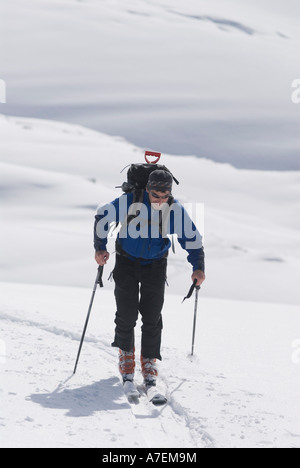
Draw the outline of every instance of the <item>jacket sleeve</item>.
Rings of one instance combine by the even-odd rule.
[[[184,207],[178,203],[179,207],[181,208],[181,212],[175,212],[173,230],[174,228],[174,233],[178,235],[178,240],[181,246],[188,254],[187,260],[193,266],[193,271],[198,270],[205,271],[205,258],[204,249],[202,241],[202,237],[195,225],[188,214]]]
[[[107,239],[112,223],[118,224],[119,222],[123,222],[125,215],[126,217],[128,200],[131,194],[125,195],[125,194],[120,197],[109,203],[103,206],[99,205],[95,216],[94,229],[94,247],[96,251],[102,250],[106,250],[107,243]]]

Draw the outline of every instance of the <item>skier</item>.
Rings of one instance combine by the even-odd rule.
[[[168,250],[172,246],[167,234],[177,234],[180,245],[188,252],[188,260],[193,269],[192,281],[197,280],[197,285],[201,285],[205,279],[204,266],[204,253],[201,236],[182,205],[172,197],[172,187],[173,179],[170,173],[164,170],[155,170],[150,174],[147,186],[142,195],[142,204],[137,205],[138,210],[132,209],[136,205],[133,192],[124,194],[112,202],[98,209],[95,217],[94,236],[95,258],[98,265],[104,266],[109,259],[110,255],[106,248],[107,244],[108,226],[113,221],[122,225],[116,241],[116,260],[113,276],[115,283],[115,297],[117,310],[115,320],[116,325],[113,346],[119,348],[119,369],[124,383],[134,379],[135,367],[135,353],[134,330],[140,312],[142,320],[141,359],[141,368],[146,388],[155,387],[158,374],[156,359],[161,360],[162,311],[164,300]],[[162,213],[164,207],[169,208],[167,222]],[[121,212],[125,202],[127,208],[126,217]],[[189,223],[192,228],[188,236],[186,227]],[[157,228],[155,233],[154,224]]]

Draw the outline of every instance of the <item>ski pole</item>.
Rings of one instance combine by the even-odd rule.
[[[197,316],[198,302],[198,298],[200,287],[201,286],[196,286],[196,283],[195,285],[196,291],[195,298],[194,317],[193,327],[192,344],[191,356],[195,355],[194,354],[194,346],[195,338],[196,326]]]
[[[196,329],[197,312],[198,304],[198,298],[200,287],[201,286],[197,286],[197,279],[195,279],[187,295],[183,300],[182,303],[187,299],[189,299],[192,295],[195,289],[196,289],[195,301],[194,314],[193,330],[192,339],[192,347],[191,356],[193,356],[194,352],[195,333]]]
[[[77,373],[76,372],[77,367],[85,335],[88,324],[91,311],[98,283],[100,287],[103,287],[102,277],[103,273],[103,266],[99,266],[92,294],[89,307],[88,312],[83,331],[80,343],[78,352],[74,369],[73,374]]]

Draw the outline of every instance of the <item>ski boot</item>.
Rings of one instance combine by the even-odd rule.
[[[135,350],[134,348],[129,352],[119,349],[119,370],[124,384],[127,381],[133,381],[134,377],[135,369]]]
[[[158,406],[165,405],[167,402],[167,398],[161,393],[156,389],[156,380],[158,376],[158,370],[156,364],[156,359],[145,358],[141,355],[141,360],[142,374],[144,379],[144,383],[147,396],[149,400],[153,405]]]
[[[133,381],[134,377],[135,367],[135,350],[134,348],[129,352],[119,349],[119,370],[122,377],[124,391],[127,397],[130,402],[135,402],[140,396],[140,394],[136,388]]]
[[[151,387],[156,386],[156,379],[158,375],[158,372],[156,364],[156,359],[145,358],[141,355],[141,362],[142,374],[144,379],[144,383],[146,387]]]

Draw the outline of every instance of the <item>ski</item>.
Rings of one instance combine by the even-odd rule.
[[[168,401],[166,397],[157,390],[155,386],[146,386],[145,388],[147,397],[148,397],[149,402],[156,406],[160,406],[165,405]]]
[[[123,383],[123,389],[126,396],[130,404],[137,404],[139,403],[140,393],[137,389],[133,381],[130,381],[128,380]]]

